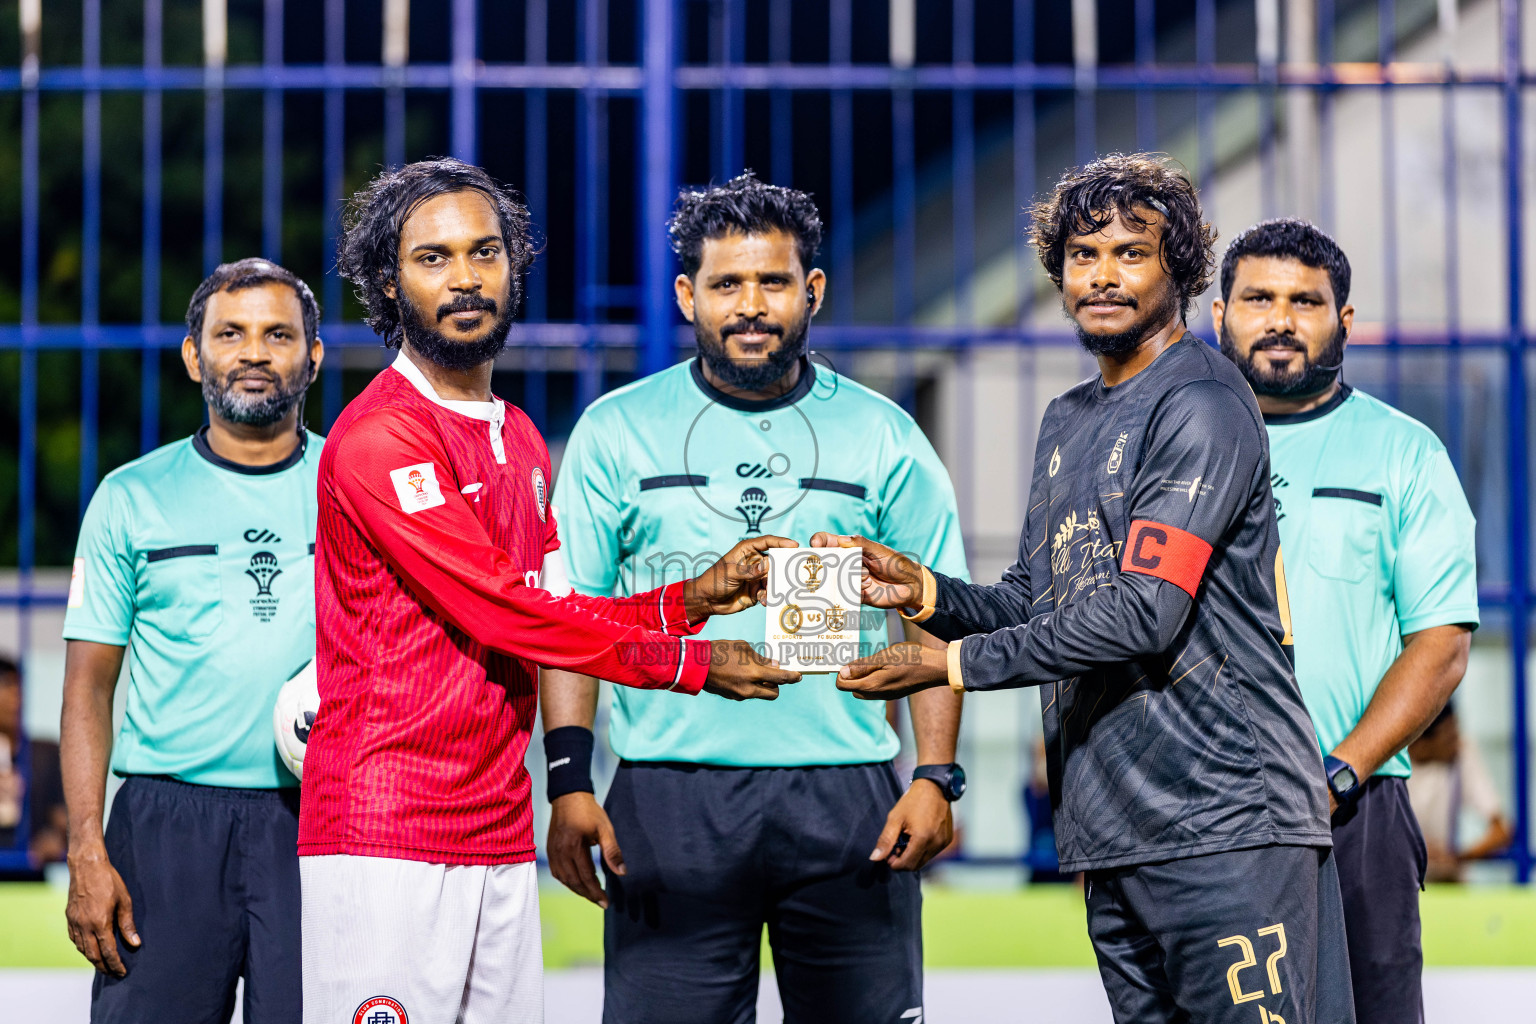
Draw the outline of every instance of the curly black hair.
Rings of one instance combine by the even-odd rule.
[[[320,309],[313,293],[304,281],[285,268],[262,258],[247,258],[220,265],[201,282],[190,300],[185,319],[189,335],[200,347],[207,304],[212,295],[221,292],[233,292],[268,284],[283,284],[294,291],[300,303],[306,341],[311,344],[317,339]]]
[[[520,306],[524,291],[523,276],[536,254],[528,212],[513,190],[495,180],[483,169],[452,158],[433,158],[382,173],[351,197],[344,221],[344,234],[339,245],[338,270],[358,287],[357,296],[367,309],[366,322],[383,337],[388,348],[398,347],[403,333],[398,302],[386,294],[385,287],[398,281],[400,233],[406,220],[422,202],[444,194],[474,190],[484,195],[497,211],[503,240],[512,268],[510,308],[514,313]]]
[[[1327,271],[1338,310],[1347,303],[1351,285],[1351,267],[1347,257],[1333,238],[1308,221],[1292,218],[1278,218],[1260,222],[1239,233],[1228,246],[1221,262],[1220,283],[1221,296],[1224,302],[1229,299],[1239,261],[1245,257],[1277,257],[1294,259],[1306,266]]]
[[[702,260],[703,243],[707,239],[718,239],[730,233],[757,234],[781,230],[795,236],[801,266],[807,272],[811,269],[822,238],[822,223],[813,200],[807,192],[761,182],[750,169],[726,183],[699,191],[685,191],[680,194],[668,226],[672,247],[682,261],[684,272],[690,279],[696,275]]]
[[[1196,190],[1184,172],[1162,153],[1113,153],[1063,174],[1050,195],[1030,208],[1033,225],[1031,240],[1052,283],[1061,289],[1066,241],[1072,236],[1096,233],[1118,216],[1137,227],[1148,225],[1147,209],[1161,214],[1165,222],[1160,249],[1161,264],[1175,282],[1181,303],[1181,316],[1187,320],[1194,302],[1211,281],[1214,264],[1215,227],[1205,222]]]

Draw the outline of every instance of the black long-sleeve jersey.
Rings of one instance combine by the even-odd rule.
[[[1311,724],[1293,674],[1283,572],[1271,491],[1267,436],[1255,398],[1237,368],[1188,333],[1129,381],[1110,389],[1097,377],[1058,396],[1045,413],[1036,453],[1030,502],[1017,561],[997,584],[983,587],[935,574],[934,612],[922,625],[943,640],[963,639],[958,660],[966,689],[987,690],[1039,684],[1058,850],[1064,871],[1110,868],[1263,845],[1331,846],[1324,773]]]

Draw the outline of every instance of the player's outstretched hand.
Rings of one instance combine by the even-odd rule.
[[[741,540],[700,576],[685,583],[684,600],[690,622],[696,623],[711,615],[724,615],[750,608],[760,600],[767,584],[768,564],[765,552],[772,548],[799,547],[797,541],[773,535],[764,535]]]
[[[780,668],[776,663],[761,656],[750,643],[739,640],[713,640],[712,645],[711,667],[704,687],[706,691],[734,700],[760,699],[769,700],[777,699],[779,686],[800,681],[800,673]]]
[[[570,890],[603,908],[607,906],[606,894],[595,870],[590,850],[593,845],[599,846],[606,869],[620,876],[626,874],[623,859],[610,819],[591,792],[572,792],[559,797],[551,803],[551,816],[546,846],[551,874]]]
[[[857,535],[841,535],[820,531],[811,538],[811,547],[859,547],[863,552],[862,600],[865,605],[887,609],[921,607],[923,598],[923,567],[919,562],[884,545]]]
[[[936,686],[948,684],[947,653],[945,649],[928,647],[915,642],[905,642],[889,646],[874,654],[847,664],[838,673],[836,686],[860,699],[893,700]]]
[[[66,915],[69,936],[76,947],[98,970],[122,978],[128,973],[117,949],[115,933],[120,932],[124,942],[135,950],[141,945],[132,914],[132,900],[120,875],[111,864],[102,845],[82,845],[83,849],[71,851],[69,858],[69,885]]]

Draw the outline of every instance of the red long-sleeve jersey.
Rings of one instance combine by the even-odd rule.
[[[708,673],[709,644],[683,637],[699,629],[686,621],[681,584],[619,600],[551,594],[538,585],[547,554],[559,548],[553,511],[548,505],[550,466],[546,444],[525,414],[507,403],[440,401],[418,369],[402,356],[345,409],[328,437],[320,466],[316,561],[317,670],[321,703],[306,751],[299,836],[300,855],[351,854],[462,864],[518,862],[534,858],[529,777],[523,763],[537,702],[537,665],[565,668],[632,686],[698,693]]]

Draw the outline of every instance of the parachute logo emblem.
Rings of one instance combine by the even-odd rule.
[[[760,488],[750,487],[742,491],[736,511],[743,516],[749,534],[760,533],[763,517],[771,510],[766,492]]]
[[[260,551],[251,556],[249,566],[245,573],[255,581],[258,587],[257,597],[271,596],[271,587],[273,580],[283,572],[279,567],[277,558],[272,552]]]

